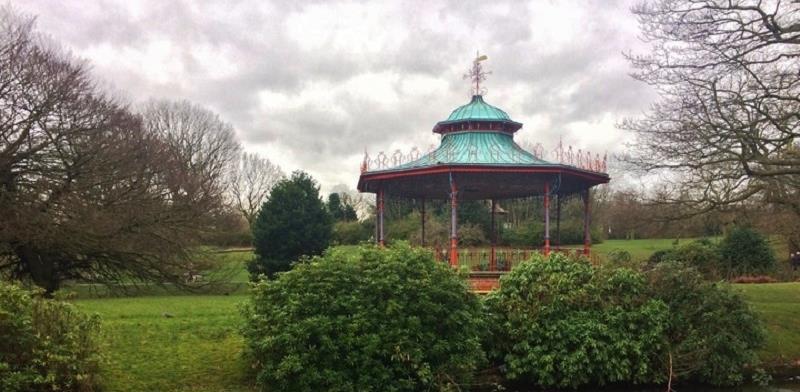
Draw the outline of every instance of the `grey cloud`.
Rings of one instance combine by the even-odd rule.
[[[362,153],[365,146],[374,153],[396,142],[427,140],[434,122],[444,119],[454,107],[467,102],[469,86],[461,78],[477,48],[490,55],[489,102],[508,110],[514,118],[545,117],[551,126],[544,130],[541,124],[526,124],[525,139],[558,139],[570,123],[631,115],[644,108],[651,96],[648,89],[626,76],[629,71],[620,54],[638,44],[631,32],[636,20],[627,12],[631,1],[567,2],[568,8],[583,11],[588,16],[576,27],[565,22],[557,28],[570,39],[555,47],[539,41],[543,27],[532,22],[546,16],[539,3],[469,1],[411,2],[392,8],[392,19],[384,22],[401,24],[405,32],[404,38],[385,43],[378,53],[355,56],[326,47],[320,50],[303,50],[287,33],[289,15],[302,12],[315,3],[287,1],[219,3],[150,0],[138,3],[141,15],[130,14],[125,3],[107,0],[64,2],[53,0],[28,0],[19,4],[20,9],[40,15],[38,27],[80,54],[103,44],[118,49],[142,50],[155,41],[166,40],[176,49],[184,72],[172,81],[152,81],[143,70],[120,68],[114,64],[94,67],[99,76],[140,100],[151,98],[189,99],[216,111],[236,128],[246,146],[272,145],[290,152],[301,166],[321,175],[320,182],[336,181],[345,170],[357,178],[357,168],[342,167],[341,161]],[[258,93],[267,92],[296,97],[310,83],[327,83],[335,87],[366,73],[394,73],[401,79],[390,86],[399,95],[398,84],[408,77],[423,76],[446,82],[441,89],[427,94],[401,98],[399,103],[387,106],[362,97],[366,92],[342,91],[323,107],[310,104],[288,107],[277,104],[262,106]],[[209,59],[198,57],[198,47],[210,47],[217,57],[209,60],[237,64],[237,73],[214,79],[205,73]],[[524,103],[512,111],[504,105],[512,100]],[[372,42],[374,36],[355,37],[360,42]],[[505,6],[508,13],[495,12]],[[511,98],[511,92],[524,94]],[[563,93],[574,86],[572,94]]]

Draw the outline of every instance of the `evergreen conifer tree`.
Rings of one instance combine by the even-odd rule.
[[[290,178],[282,180],[273,188],[269,200],[262,205],[253,227],[253,239],[256,257],[247,265],[253,281],[263,274],[273,278],[275,273],[289,270],[292,264],[302,256],[319,255],[328,247],[332,232],[332,218],[320,197],[318,184],[310,175],[301,171],[295,171]]]

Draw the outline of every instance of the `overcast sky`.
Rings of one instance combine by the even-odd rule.
[[[316,2],[259,0],[234,2],[158,0],[148,1],[28,0],[11,2],[17,9],[38,16],[38,28],[92,64],[95,75],[136,102],[150,98],[187,99],[209,108],[233,124],[245,149],[262,154],[289,172],[298,168],[308,171],[328,190],[340,183],[354,189],[365,147],[372,155],[417,146],[424,151],[439,140],[430,130],[456,107],[469,101],[471,87],[462,79],[477,51],[489,55],[486,101],[503,109],[524,126],[516,135],[517,142],[540,143],[552,149],[562,137],[565,144],[602,153],[620,151],[627,137],[614,123],[645,110],[654,97],[650,89],[629,77],[630,67],[621,53],[647,50],[638,39],[638,27],[629,10],[632,1],[446,1],[390,2],[326,1]]]

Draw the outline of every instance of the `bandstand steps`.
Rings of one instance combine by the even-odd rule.
[[[501,272],[473,272],[469,274],[469,279],[472,291],[478,294],[487,294],[499,287],[499,279],[506,272]]]

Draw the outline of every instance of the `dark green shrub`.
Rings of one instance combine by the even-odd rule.
[[[347,203],[342,201],[341,197],[337,192],[329,194],[326,206],[333,220],[337,222],[340,221],[354,221],[358,219],[357,214],[353,206]]]
[[[674,251],[674,249],[661,249],[663,250],[658,250],[653,253],[648,259],[648,264],[652,266],[653,265],[672,259],[672,254]]]
[[[766,274],[774,271],[776,263],[775,256],[765,237],[753,229],[745,227],[735,227],[725,236],[720,244],[720,252],[722,267],[727,276],[731,277],[739,275],[751,275]]]
[[[561,244],[566,245],[576,245],[584,243],[584,228],[582,220],[567,220],[561,222],[560,235]],[[600,227],[596,226],[591,226],[590,229],[592,244],[599,244],[603,242],[603,233]],[[554,242],[556,238],[556,227],[553,216],[551,214],[551,242]]]
[[[420,231],[421,223],[420,213],[416,212],[412,212],[406,215],[392,219],[386,218],[385,221],[386,226],[385,230],[386,238],[388,242],[397,241],[407,241]],[[428,228],[428,240],[431,240],[430,224]],[[429,222],[431,217],[429,217]]]
[[[714,385],[729,385],[742,383],[744,370],[757,362],[755,351],[764,344],[764,333],[756,314],[750,310],[746,302],[725,284],[706,282],[697,270],[680,263],[667,261],[658,265],[648,273],[650,296],[667,304],[670,311],[666,332],[667,346],[667,355],[671,355],[675,374],[680,379],[689,379]]]
[[[253,225],[253,241],[256,257],[247,265],[252,279],[255,280],[262,275],[273,277],[275,273],[289,270],[292,264],[302,256],[319,255],[328,247],[332,232],[333,223],[325,205],[320,198],[318,185],[308,174],[298,171],[292,174],[291,178],[280,180],[271,191],[269,200],[264,203]]]
[[[701,241],[687,243],[672,250],[666,258],[667,261],[675,261],[680,262],[695,268],[707,278],[712,280],[719,278],[721,274],[721,260],[719,248],[717,245],[709,241]]]
[[[640,267],[639,263],[633,260],[631,254],[627,251],[623,249],[613,249],[608,252],[606,259],[607,266],[614,268],[619,268],[621,267],[635,269],[639,269]]]
[[[65,390],[70,391],[93,391],[97,389],[97,375],[100,358],[97,337],[99,329],[99,318],[85,315],[76,310],[71,304],[42,298],[12,284],[0,282],[0,390],[7,392],[27,392]]]
[[[255,286],[251,301],[243,310],[245,321],[242,329],[247,345],[247,355],[257,367],[257,381],[265,389],[285,391],[398,391],[443,390],[467,381],[484,356],[479,345],[482,328],[480,303],[463,278],[443,263],[435,263],[430,252],[400,244],[384,249],[365,245],[354,251],[333,248],[324,255],[301,264],[272,281],[262,281]]]
[[[332,240],[332,244],[349,245],[355,245],[369,240],[374,237],[374,225],[370,222],[364,222],[356,220],[349,221],[340,221],[335,223],[333,227]]]
[[[492,333],[487,343],[488,351],[510,380],[534,384],[544,387],[576,387],[589,384],[596,385],[619,382],[642,383],[662,380],[666,374],[655,364],[664,344],[663,337],[668,311],[663,302],[648,298],[645,276],[627,269],[602,270],[593,268],[587,261],[571,259],[561,254],[554,254],[547,258],[537,254],[531,261],[519,265],[502,279],[500,289],[487,296],[488,323]]]
[[[508,246],[525,248],[542,246],[544,242],[544,223],[538,221],[533,223],[521,225],[515,228],[511,228],[502,230],[500,239],[503,244]],[[572,245],[584,243],[583,223],[567,222],[562,222],[560,234],[561,245]],[[600,229],[596,227],[591,227],[590,233],[593,244],[603,243]],[[555,244],[557,236],[555,223],[551,219],[551,225],[550,234],[551,244]]]
[[[507,246],[523,248],[537,247],[543,245],[543,225],[537,223],[533,224],[521,225],[517,227],[509,228],[502,230],[501,235],[501,242]]]
[[[475,224],[467,223],[468,224],[459,225],[458,229],[459,239],[459,244],[463,246],[475,246],[487,244],[490,242],[486,236],[486,235],[481,227]]]
[[[652,268],[661,263],[666,262],[677,262],[696,269],[704,275],[707,279],[714,280],[720,278],[723,273],[722,269],[719,245],[706,238],[694,241],[669,249],[664,249],[654,252],[648,259],[648,266]]]

